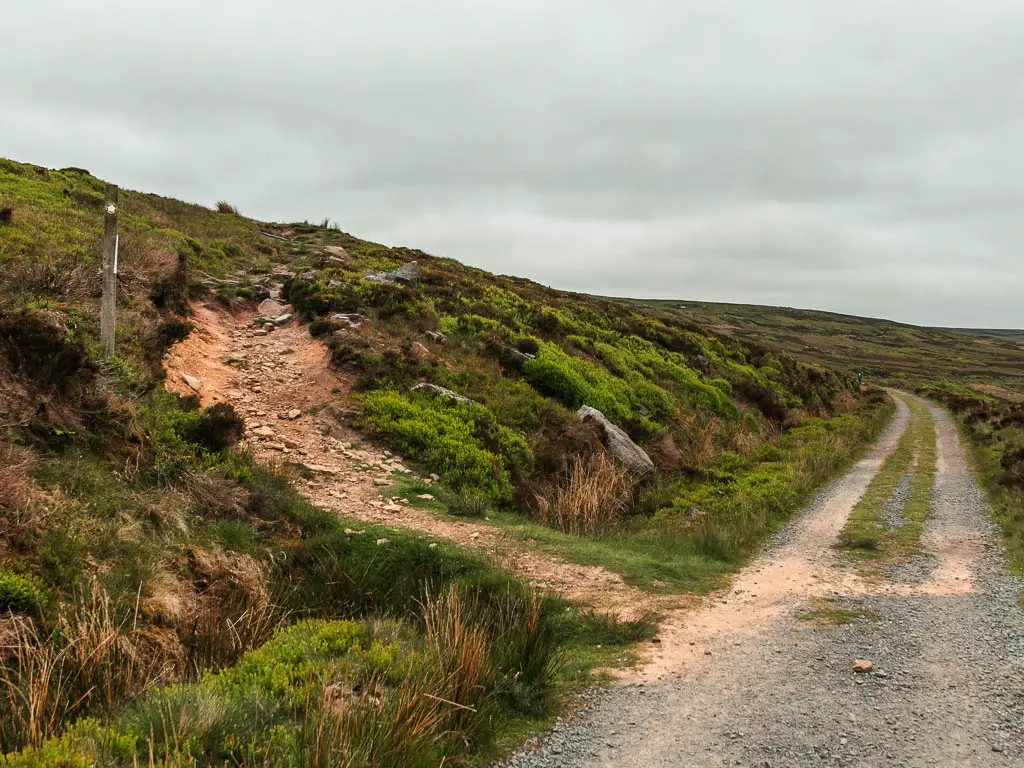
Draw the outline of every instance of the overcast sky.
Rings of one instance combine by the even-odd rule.
[[[1024,4],[1017,0],[518,0],[498,3],[487,0],[174,0],[29,0],[5,3],[0,15],[0,155],[49,166],[79,165],[122,186],[206,203],[227,198],[249,216],[279,221],[331,218],[352,234],[393,245],[409,245],[498,272],[526,276],[558,287],[612,295],[713,300],[819,308],[926,324],[1024,328]]]

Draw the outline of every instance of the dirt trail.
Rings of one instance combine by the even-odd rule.
[[[325,345],[310,337],[306,328],[293,323],[263,335],[253,325],[253,313],[229,314],[223,310],[197,304],[192,307],[196,328],[188,339],[174,346],[164,360],[168,389],[184,394],[197,394],[205,407],[221,401],[233,404],[246,419],[248,448],[263,462],[299,462],[314,472],[313,480],[297,480],[297,487],[313,502],[340,515],[380,524],[414,529],[428,536],[446,539],[488,554],[496,563],[536,585],[603,612],[629,620],[663,608],[666,599],[652,596],[624,583],[621,576],[599,567],[573,564],[543,552],[493,526],[470,521],[442,519],[397,500],[380,496],[395,472],[409,472],[399,458],[373,446],[322,411],[310,414],[351,391],[351,378],[331,370]],[[280,418],[297,411],[297,419]]]
[[[816,502],[780,534],[764,555],[736,578],[730,591],[693,613],[677,617],[663,633],[666,640],[636,683],[595,695],[591,705],[540,744],[509,759],[507,768],[570,768],[574,766],[871,766],[876,765],[951,766],[1024,765],[1024,614],[1017,603],[1023,583],[1007,572],[997,529],[985,516],[985,503],[970,474],[955,426],[941,409],[929,408],[936,425],[937,469],[931,511],[922,538],[923,553],[880,580],[863,581],[832,547],[847,517],[912,417],[905,403],[911,396],[895,393],[900,407],[897,419],[867,457],[819,496]],[[838,625],[823,627],[801,618],[827,596],[833,609],[845,612]],[[858,675],[853,668],[855,659],[873,660],[873,672]]]

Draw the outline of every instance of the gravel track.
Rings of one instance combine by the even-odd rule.
[[[724,629],[696,643],[697,660],[681,654],[674,665],[662,664],[657,680],[587,693],[587,705],[540,743],[508,759],[506,768],[597,766],[1024,766],[1024,614],[1016,604],[1023,584],[1007,572],[996,528],[985,516],[985,503],[969,472],[955,427],[943,411],[930,409],[937,426],[938,459],[933,511],[921,538],[928,555],[915,561],[916,570],[891,574],[898,581],[880,585],[858,584],[813,530],[834,532],[834,517],[850,512],[850,483],[862,493],[865,467],[877,467],[898,438],[907,417],[902,393],[900,415],[874,453],[821,495],[736,582],[745,584],[777,563],[789,568],[796,550],[814,568],[801,593],[792,593],[772,611],[760,611],[756,600],[749,605],[758,622],[737,621],[734,632]],[[820,629],[797,618],[813,597],[832,596],[838,606],[869,612],[876,618]],[[875,662],[872,674],[854,674],[852,664],[860,657]],[[699,624],[704,618],[699,611],[689,621]]]

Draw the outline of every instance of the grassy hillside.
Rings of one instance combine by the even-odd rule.
[[[521,729],[551,716],[563,687],[649,630],[643,622],[625,624],[544,598],[468,551],[373,527],[353,536],[348,524],[312,506],[294,490],[285,471],[258,466],[235,445],[243,431],[242,418],[227,404],[206,408],[162,389],[162,354],[191,332],[190,302],[245,308],[279,289],[354,388],[333,406],[347,425],[394,448],[421,472],[438,474],[439,513],[486,517],[574,560],[606,564],[647,590],[706,591],[737,566],[827,478],[847,465],[884,424],[891,407],[878,392],[863,394],[852,376],[614,302],[552,290],[526,280],[496,276],[420,252],[366,242],[326,225],[255,223],[222,204],[218,210],[122,190],[118,346],[109,358],[97,346],[102,183],[82,170],[53,171],[0,159],[0,284],[0,612],[0,646],[0,753],[0,765],[130,765],[151,759],[167,765],[375,764],[456,765],[477,762]],[[614,459],[601,429],[574,416],[583,405],[598,409],[649,453],[656,469],[641,476]],[[414,262],[416,276],[403,282],[373,276]],[[411,389],[420,382],[446,388],[467,400]]]
[[[728,337],[751,341],[784,350],[798,359],[830,366],[843,371],[862,372],[872,381],[912,387],[923,382],[944,378],[953,379],[967,386],[993,387],[1024,394],[1024,331],[980,331],[928,328],[886,321],[811,310],[687,301],[624,300],[628,306],[646,309],[665,319],[700,324]]]

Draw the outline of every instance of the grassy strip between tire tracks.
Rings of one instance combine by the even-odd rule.
[[[935,481],[936,463],[936,434],[935,423],[925,402],[916,399],[909,402],[911,413],[910,422],[896,449],[886,460],[859,503],[855,507],[840,535],[837,547],[858,558],[864,571],[875,572],[895,563],[903,561],[920,552],[920,542],[924,524],[932,512],[932,490]],[[900,511],[902,521],[898,527],[890,528],[885,521],[886,506],[892,501],[899,486],[909,476],[906,498]]]

